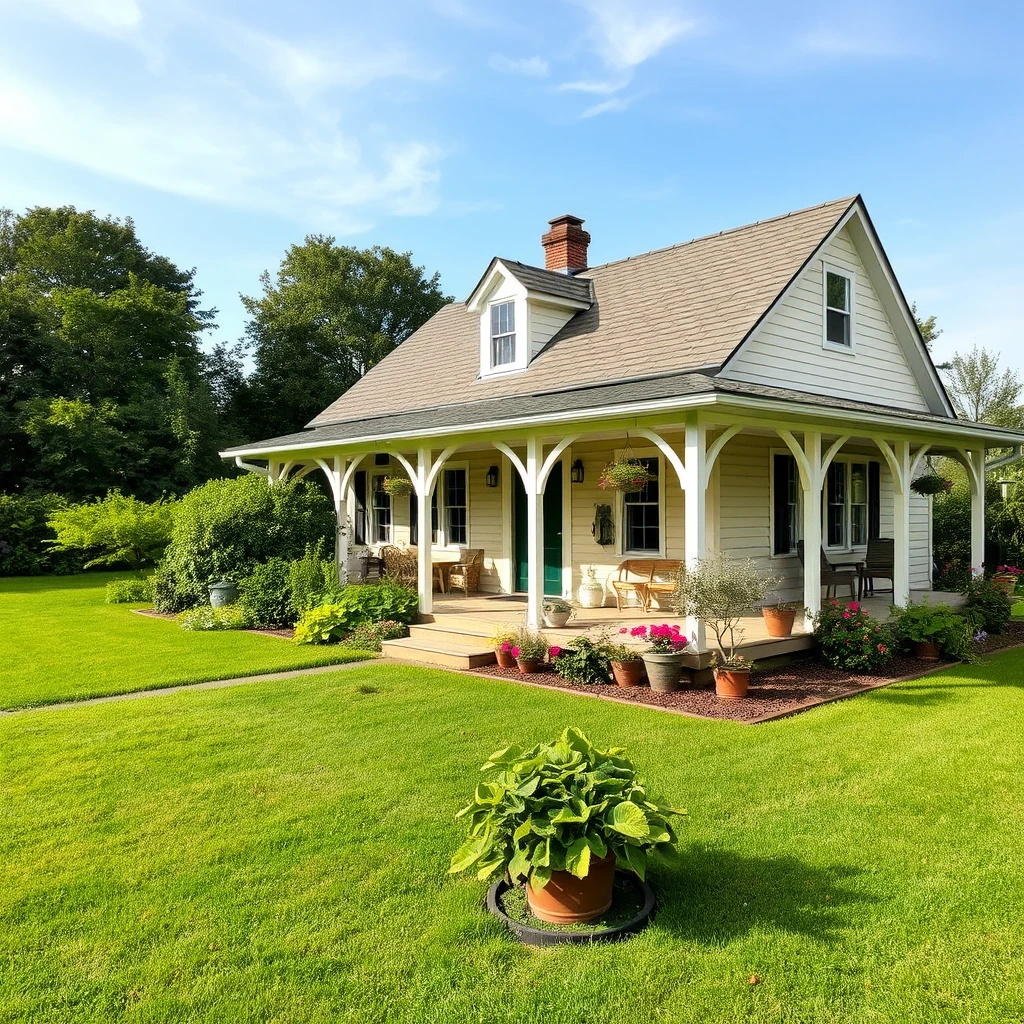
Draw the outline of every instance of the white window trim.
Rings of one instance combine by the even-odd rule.
[[[657,460],[658,466],[659,494],[659,547],[657,551],[647,550],[636,551],[626,547],[625,493],[621,490],[617,490],[616,503],[617,518],[619,524],[616,533],[616,542],[617,554],[622,557],[645,558],[666,558],[666,526],[665,459],[659,449],[648,448],[630,451],[635,458],[653,459]],[[625,450],[620,448],[614,452],[613,457],[616,461],[623,457]]]
[[[486,379],[525,371],[529,363],[531,331],[529,306],[525,290],[507,280],[496,288],[483,306],[480,316],[480,377]],[[509,363],[493,364],[491,325],[491,311],[493,307],[510,301],[514,304],[515,333],[515,360]]]
[[[490,368],[497,373],[516,366],[518,361],[519,345],[521,341],[521,334],[518,328],[519,320],[517,305],[514,296],[489,303],[488,310],[490,342],[489,346]],[[501,306],[511,306],[513,327],[512,331],[503,335],[494,333],[493,321],[494,311]],[[511,337],[512,343],[513,358],[499,363],[494,360],[494,344],[497,339]]]
[[[774,464],[776,455],[785,455],[793,459],[793,453],[787,448],[774,448],[770,448],[769,462],[769,558],[775,560],[791,559],[797,557],[798,553],[797,543],[802,539],[803,519],[803,488],[799,482],[799,472],[797,468],[798,485],[797,490],[797,516],[794,547],[788,552],[777,554],[773,552],[775,532],[775,481]]]
[[[844,267],[822,260],[822,347],[826,350],[851,355],[856,355],[856,276],[855,272]],[[850,342],[849,346],[832,342],[827,338],[828,302],[827,276],[829,272],[849,280],[849,320]]]
[[[437,550],[458,552],[463,547],[470,547],[472,536],[471,501],[471,475],[468,462],[462,461],[447,461],[439,471],[433,493],[437,493],[438,519],[438,540],[433,543],[433,548]],[[467,522],[465,543],[450,543],[447,534],[445,511],[443,478],[446,470],[464,470],[466,481],[466,516]],[[421,540],[423,536],[423,527],[421,523],[420,528]],[[425,528],[430,529],[431,525],[428,521]]]
[[[834,456],[831,464],[842,464],[846,466],[846,498],[844,514],[845,518],[844,531],[847,538],[852,537],[851,493],[852,495],[850,464],[855,463],[867,465],[880,462],[879,458],[853,453]],[[825,551],[837,553],[853,553],[866,552],[867,544],[852,545],[849,541],[841,545],[829,545],[827,536],[828,526],[827,520],[828,496],[827,474],[822,480],[821,506],[822,524],[822,545]],[[868,472],[866,485],[868,489],[866,506],[868,519],[870,522],[870,468]]]

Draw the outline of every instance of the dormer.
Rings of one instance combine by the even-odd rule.
[[[583,220],[567,216],[550,221],[551,229],[542,237],[548,265],[545,269],[495,257],[467,301],[467,309],[480,315],[480,378],[525,371],[530,363],[573,316],[592,305],[590,280],[574,276],[586,270],[586,245],[590,237],[581,227]],[[549,265],[554,261],[560,264],[557,268]]]

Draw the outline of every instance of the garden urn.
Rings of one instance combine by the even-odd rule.
[[[584,570],[584,577],[578,589],[578,596],[579,604],[585,608],[598,608],[603,607],[605,596],[604,586],[596,578],[596,571],[592,566]]]
[[[213,608],[222,608],[234,604],[238,597],[237,587],[233,582],[227,579],[221,579],[209,585],[208,589],[209,593],[210,603]]]
[[[681,678],[684,665],[683,659],[685,655],[681,653],[644,653],[643,659],[651,689],[657,692],[673,692],[682,688]]]
[[[568,871],[555,870],[544,889],[535,889],[529,882],[526,887],[528,902],[531,912],[542,920],[558,924],[571,924],[587,922],[599,917],[608,910],[612,902],[616,856],[611,853],[604,858],[592,862],[586,876],[580,879]]]

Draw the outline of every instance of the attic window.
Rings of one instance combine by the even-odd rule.
[[[494,367],[514,363],[516,358],[515,311],[515,301],[506,301],[491,305],[491,362]]]
[[[852,349],[852,281],[850,277],[832,270],[825,269],[825,341],[830,344]]]

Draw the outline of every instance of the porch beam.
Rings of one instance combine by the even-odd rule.
[[[554,466],[563,453],[579,436],[579,434],[569,434],[556,444],[552,450],[543,461],[538,482],[539,489],[543,492],[550,474]]]
[[[685,441],[685,460],[683,466],[677,468],[684,493],[684,548],[686,568],[695,568],[707,553],[706,516],[706,494],[705,489],[707,448],[706,425],[698,421],[686,424]],[[706,630],[703,621],[694,616],[686,616],[685,632],[699,652],[707,648]]]
[[[732,438],[742,430],[742,424],[732,424],[726,428],[722,434],[714,441],[707,451],[703,485],[706,490],[710,481],[713,470],[718,457],[725,446]]]
[[[830,466],[838,453],[850,438],[851,435],[841,435],[828,449],[822,459],[821,469],[822,481]]]
[[[653,430],[645,427],[632,428],[629,432],[645,438],[655,444],[675,470],[679,481],[680,487],[685,490],[687,485],[687,476],[684,462],[663,437]],[[699,485],[699,480],[695,479],[694,484]],[[687,433],[690,428],[688,424]]]
[[[930,444],[924,444],[918,448],[912,459],[910,477],[911,482],[918,472],[923,459],[925,458],[933,446]]]
[[[510,446],[503,442],[493,441],[493,447],[504,454],[509,460],[519,474],[525,487],[528,479],[528,472],[526,467],[523,462]]]

